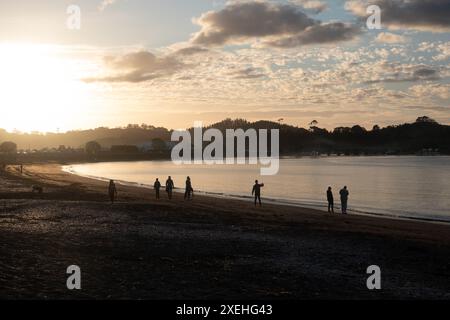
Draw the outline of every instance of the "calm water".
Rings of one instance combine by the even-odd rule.
[[[187,175],[191,176],[195,190],[223,196],[245,197],[250,195],[253,181],[257,179],[264,183],[263,197],[278,201],[321,208],[325,206],[325,191],[328,186],[332,186],[335,196],[335,202],[339,199],[338,192],[346,184],[350,190],[349,207],[354,212],[383,214],[450,221],[450,157],[421,157],[410,156],[406,157],[339,157],[282,159],[280,163],[280,173],[275,176],[259,177],[259,167],[251,165],[214,166],[196,165],[175,166],[171,161],[149,162],[131,162],[86,164],[69,166],[64,169],[79,175],[130,182],[151,186],[157,176],[163,184],[169,174],[173,177],[176,187],[182,188]]]

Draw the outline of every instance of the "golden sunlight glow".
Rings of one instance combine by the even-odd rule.
[[[88,86],[80,80],[80,62],[75,59],[71,59],[64,55],[62,51],[54,46],[23,44],[0,44],[0,108],[1,112],[0,127],[9,130],[15,129],[26,132],[37,131],[50,131],[65,130],[70,127],[84,109],[89,98]]]

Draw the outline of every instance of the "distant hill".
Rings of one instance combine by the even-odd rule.
[[[170,131],[164,128],[160,128],[146,125],[128,125],[127,127],[119,128],[108,128],[102,127],[90,130],[71,131],[64,133],[30,134],[24,133],[9,133],[4,130],[0,129],[0,143],[3,141],[12,141],[16,143],[19,149],[32,149],[57,148],[63,145],[72,148],[84,148],[85,144],[90,141],[97,141],[103,148],[109,148],[114,145],[136,145],[153,140],[158,138],[166,141],[170,140]]]
[[[221,130],[241,128],[245,130],[250,128],[261,129],[280,129],[280,153],[286,155],[313,152],[328,154],[332,153],[345,154],[400,154],[433,153],[450,154],[450,126],[440,124],[426,116],[418,118],[415,122],[380,128],[376,126],[369,130],[358,125],[351,127],[338,127],[331,131],[319,128],[317,122],[313,121],[308,129],[267,121],[249,122],[243,119],[227,119],[209,126]],[[17,133],[9,133],[4,130],[0,129],[0,142],[11,141],[17,144],[19,150],[67,147],[74,148],[83,148],[88,141],[97,141],[105,150],[115,145],[139,145],[154,139],[160,139],[164,141],[170,141],[171,131],[165,128],[151,126],[145,125],[130,125],[120,128],[98,128],[90,130],[71,131],[64,133],[33,134]]]
[[[424,116],[418,118],[415,122],[381,128],[375,125],[370,131],[358,125],[351,127],[338,127],[331,131],[317,127],[317,123],[312,123],[309,129],[301,128],[269,121],[259,121],[252,123],[242,119],[231,120],[227,119],[208,127],[217,128],[223,132],[227,129],[235,129],[239,128],[246,129],[252,128],[259,129],[280,129],[280,151],[282,155],[313,152],[325,154],[337,153],[342,154],[404,154],[433,153],[450,154],[450,126],[440,124],[428,117]]]

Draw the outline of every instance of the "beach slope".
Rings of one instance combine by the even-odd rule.
[[[192,202],[185,202],[178,193],[171,202],[162,194],[162,200],[156,201],[152,190],[128,186],[118,185],[119,196],[118,203],[110,205],[106,196],[107,183],[64,173],[58,164],[27,165],[21,175],[13,166],[0,175],[0,298],[51,299],[85,298],[90,299],[348,299],[409,299],[413,298],[450,299],[450,225],[371,217],[333,215],[305,208],[271,205],[255,208],[251,202],[196,196]],[[66,268],[71,265],[79,265],[82,275],[82,290],[69,291],[66,287]],[[382,290],[371,291],[366,288],[367,269],[371,264],[380,266],[382,273]],[[33,184],[44,187],[44,194],[31,193]]]

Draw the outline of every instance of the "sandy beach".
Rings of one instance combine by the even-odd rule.
[[[107,197],[107,183],[63,172],[58,164],[26,165],[22,174],[14,167],[9,167],[0,176],[0,298],[51,299],[79,298],[84,299],[415,299],[450,299],[450,225],[417,221],[398,220],[374,217],[332,214],[316,210],[269,204],[256,209],[251,202],[216,198],[196,195],[192,202],[185,202],[179,193],[170,202],[163,191],[161,200],[156,201],[152,190],[118,184],[119,202],[111,206]],[[66,287],[66,268],[71,265],[79,265],[82,272],[82,290],[69,291]],[[382,290],[369,291],[366,286],[366,268],[371,265],[379,265],[382,271]],[[33,184],[44,187],[44,194],[31,193]]]

